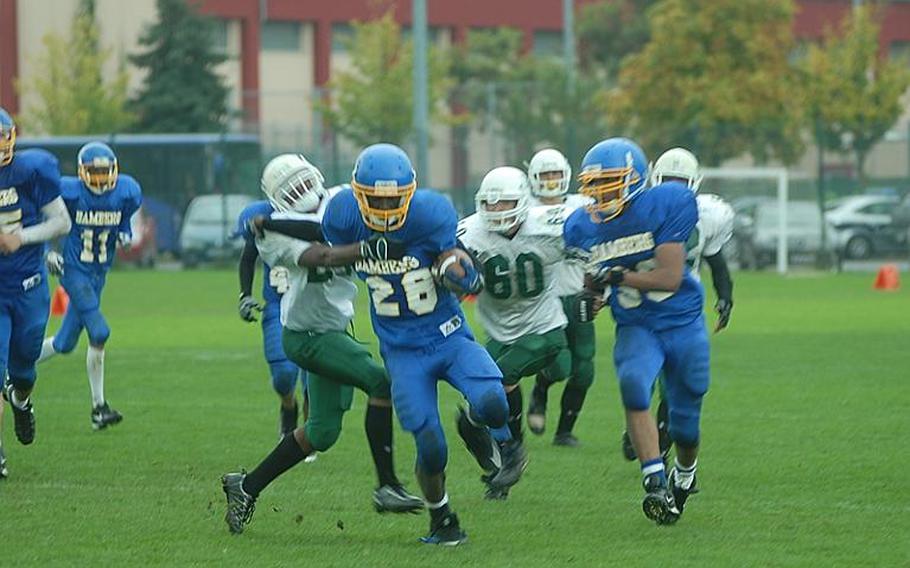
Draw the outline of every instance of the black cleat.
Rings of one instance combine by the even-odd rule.
[[[578,438],[574,436],[571,432],[563,432],[561,433],[557,433],[554,437],[553,444],[556,446],[569,447],[574,448],[580,445]]]
[[[671,513],[671,517],[674,517],[671,522],[675,523],[681,516],[684,510],[685,504],[689,496],[699,492],[697,485],[697,481],[694,475],[692,481],[688,489],[684,489],[676,484],[677,469],[674,467],[670,472],[668,480],[675,502],[675,508]]]
[[[526,418],[529,430],[536,435],[541,435],[545,432],[546,424],[546,411],[547,399],[546,392],[542,390],[536,384],[532,391]]]
[[[417,513],[424,509],[424,501],[420,498],[409,493],[400,485],[385,485],[373,491],[373,499],[375,510],[380,513],[392,512],[393,513]]]
[[[467,534],[460,528],[459,521],[455,513],[450,513],[444,517],[437,523],[431,523],[430,531],[428,535],[420,538],[420,541],[426,544],[432,544],[446,546],[456,546],[467,541]]]
[[[16,405],[12,403],[12,395],[13,387],[10,382],[3,391],[5,399],[10,402],[10,407],[13,409],[15,433],[19,442],[24,445],[29,445],[34,441],[35,433],[35,419],[33,405],[30,398],[24,409],[20,409]]]
[[[111,408],[107,402],[104,403],[93,408],[91,415],[92,428],[97,431],[107,428],[108,426],[117,424],[121,422],[123,417],[119,412]]]
[[[501,488],[497,487],[491,484],[491,480],[495,477],[497,471],[481,476],[481,480],[484,484],[486,488],[484,498],[488,500],[507,500],[509,493],[509,487]]]
[[[673,495],[664,483],[655,475],[651,475],[643,481],[643,483],[646,493],[642,503],[642,508],[645,515],[659,525],[673,524],[678,520],[679,515]]]
[[[528,459],[527,452],[522,442],[514,440],[509,440],[499,446],[502,463],[502,465],[498,472],[490,479],[489,485],[501,489],[506,489],[518,483],[528,464]]]
[[[246,476],[245,472],[225,474],[222,478],[222,487],[227,499],[227,509],[225,515],[225,521],[228,525],[230,532],[234,534],[239,534],[243,532],[245,525],[249,523],[255,510],[255,498],[244,491],[242,485]]]
[[[624,458],[628,461],[635,461],[637,458],[637,454],[629,434],[627,430],[623,432],[622,439],[622,451]]]
[[[6,457],[4,452],[2,446],[0,446],[0,480],[5,479],[9,476]]]
[[[279,440],[296,430],[298,423],[298,418],[299,412],[298,407],[296,403],[292,409],[286,409],[282,406],[280,409]]]
[[[459,406],[456,418],[458,432],[468,450],[475,458],[484,472],[497,471],[500,467],[501,459],[498,446],[494,441],[486,427],[479,426],[471,422],[465,409]]]

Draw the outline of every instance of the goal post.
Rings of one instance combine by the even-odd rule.
[[[765,185],[771,184],[775,189],[778,214],[777,218],[776,267],[778,273],[786,274],[789,267],[788,221],[787,216],[789,197],[789,175],[786,168],[770,167],[759,167],[747,168],[701,168],[705,180],[758,181],[763,181]],[[721,191],[710,191],[729,199],[728,195]],[[765,192],[771,190],[770,186]]]

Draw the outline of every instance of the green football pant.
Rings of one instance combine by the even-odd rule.
[[[571,369],[568,380],[568,384],[585,391],[592,385],[594,378],[594,361],[596,346],[595,327],[594,322],[579,322],[572,312],[576,297],[571,295],[561,297],[563,308],[569,322],[565,330],[566,339],[571,359]],[[555,379],[561,371],[555,363],[544,369],[545,380],[553,382],[561,379]]]
[[[284,328],[282,338],[283,348],[288,358],[309,373],[308,379],[309,413],[305,427],[307,438],[317,451],[325,451],[334,444],[341,432],[343,414],[351,408],[354,386],[374,398],[390,399],[391,395],[388,375],[382,365],[375,361],[365,347],[343,332],[332,332],[322,333],[300,332]]]
[[[556,381],[565,379],[570,374],[571,364],[571,357],[567,348],[565,331],[561,328],[543,334],[523,336],[511,344],[506,344],[490,339],[485,346],[503,374],[503,383],[507,385],[517,384],[522,377],[534,375],[544,369],[554,369],[550,379]]]

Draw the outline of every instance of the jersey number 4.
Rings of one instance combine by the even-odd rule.
[[[434,280],[429,268],[422,268],[404,273],[401,279],[401,285],[404,295],[404,306],[416,315],[424,315],[432,312],[435,308],[438,299]],[[377,315],[387,317],[400,317],[402,307],[398,301],[388,299],[396,293],[393,283],[379,276],[370,276],[365,280],[370,289],[372,302]]]
[[[92,229],[84,229],[81,234],[82,238],[83,246],[80,256],[80,261],[87,263],[97,262],[102,263],[106,262],[108,258],[107,243],[111,230],[101,230],[97,231],[98,248],[97,259],[94,253],[94,244],[96,235],[96,231]]]

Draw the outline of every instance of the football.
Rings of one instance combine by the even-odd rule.
[[[455,248],[443,252],[437,258],[433,267],[433,272],[438,282],[445,283],[443,277],[446,272],[453,278],[459,279],[465,277],[465,271],[461,264],[460,260],[465,260],[469,263],[473,263],[471,256],[465,251],[459,248]]]

